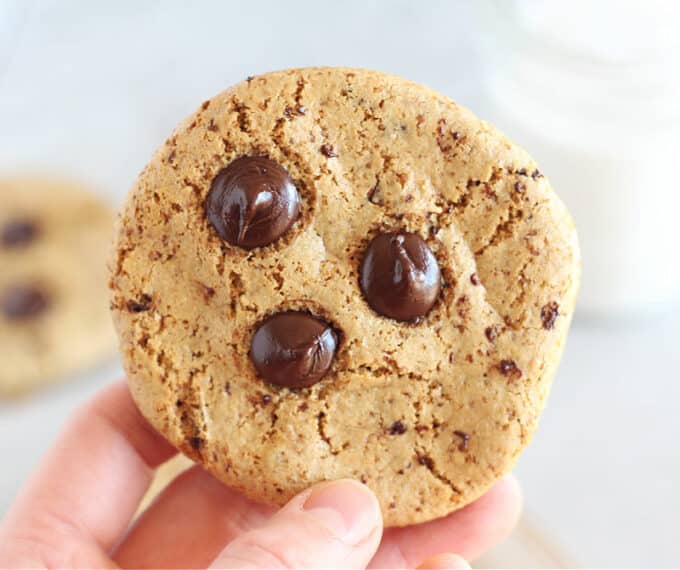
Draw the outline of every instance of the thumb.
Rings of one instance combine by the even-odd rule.
[[[382,535],[382,519],[377,499],[367,487],[355,481],[343,480],[316,485],[295,497],[269,520],[264,526],[240,536],[227,546],[212,564],[212,568],[308,568],[312,567],[337,568],[365,568],[377,549]]]

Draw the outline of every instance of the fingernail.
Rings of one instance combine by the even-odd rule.
[[[466,570],[470,568],[469,564],[461,557],[455,554],[442,554],[426,561],[419,566],[417,570]]]
[[[314,488],[312,492],[303,504],[303,509],[316,518],[338,538],[349,544],[357,544],[367,538],[380,524],[380,511],[375,497],[369,489],[357,482],[349,480],[328,483],[324,483]]]

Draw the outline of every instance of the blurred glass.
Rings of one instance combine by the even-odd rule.
[[[584,267],[578,313],[593,316],[630,316],[657,312],[680,298],[680,263],[676,245],[680,243],[680,224],[676,221],[680,195],[674,171],[680,155],[680,1],[563,2],[536,0],[485,0],[477,3],[482,33],[482,55],[487,67],[488,117],[535,157],[574,216],[581,242]]]

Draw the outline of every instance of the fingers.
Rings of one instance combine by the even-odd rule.
[[[417,566],[421,561],[439,553],[454,552],[469,560],[473,560],[483,552],[506,537],[515,525],[521,512],[521,495],[518,483],[513,476],[506,476],[481,498],[461,510],[440,519],[410,527],[391,529],[386,530],[382,545],[371,563],[371,568],[411,568]]]
[[[253,502],[225,486],[199,467],[195,466],[176,478],[157,498],[138,520],[113,557],[121,567],[172,568],[204,568],[210,565],[223,548],[237,536],[261,526],[276,512],[274,508]]]
[[[96,543],[105,550],[110,549],[127,527],[152,477],[152,469],[176,452],[149,425],[136,409],[126,385],[122,382],[109,387],[75,413],[22,492],[0,528],[0,542],[8,535],[31,536],[33,542],[48,541],[67,535]]]
[[[294,498],[262,527],[241,535],[228,545],[212,564],[213,568],[364,568],[376,551],[382,534],[382,521],[379,506],[375,497],[368,488],[354,481],[343,480],[318,485]]]
[[[471,568],[464,559],[455,554],[443,554],[431,558],[419,565],[417,570],[463,570]]]

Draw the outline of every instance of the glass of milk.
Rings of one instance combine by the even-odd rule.
[[[510,137],[525,147],[535,158],[573,214],[578,229],[583,256],[583,280],[579,303],[579,314],[609,317],[641,315],[658,311],[680,300],[680,33],[680,2],[655,0],[610,2],[533,0],[484,0],[479,6],[484,60],[487,64],[488,107],[484,114]]]

